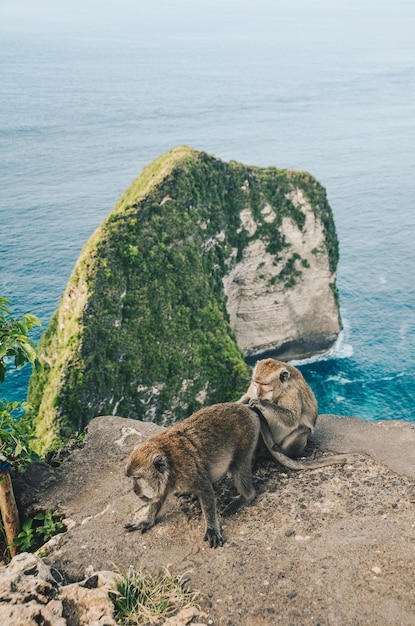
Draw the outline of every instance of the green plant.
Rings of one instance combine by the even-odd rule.
[[[284,281],[284,285],[286,289],[294,287],[296,283],[296,278],[302,276],[302,271],[296,268],[296,262],[301,259],[299,253],[295,253],[290,257],[288,258],[284,267],[280,272],[278,276],[278,280]]]
[[[35,325],[41,326],[40,320],[34,315],[30,314],[24,314],[21,319],[16,319],[11,316],[9,308],[9,300],[0,296],[0,382],[4,381],[8,360],[11,359],[14,363],[15,367],[20,367],[30,362],[37,370],[40,369],[40,363],[37,357],[36,351],[34,343],[27,335]]]
[[[9,559],[9,552],[7,539],[4,527],[2,523],[0,523],[0,561],[7,562]]]
[[[63,532],[65,528],[61,520],[61,516],[49,510],[44,513],[40,513],[35,516],[33,520],[40,520],[41,524],[36,528],[36,533],[43,543],[47,542],[51,538],[57,534]]]
[[[24,314],[21,319],[14,318],[9,311],[9,299],[0,297],[0,382],[4,381],[5,376],[8,365],[12,362],[17,369],[30,362],[38,372],[40,368],[40,363],[36,353],[36,349],[33,341],[28,335],[34,325],[40,325],[40,320],[33,314]],[[0,470],[4,472],[9,470],[12,466],[17,468],[34,459],[34,454],[30,449],[30,441],[35,439],[30,421],[26,415],[28,404],[23,402],[10,402],[5,399],[0,399]]]
[[[55,535],[63,532],[65,528],[61,520],[61,515],[49,510],[45,512],[39,513],[33,517],[29,518],[22,524],[22,528],[20,532],[14,540],[13,545],[18,547],[23,551],[34,551],[45,543]]]
[[[15,500],[11,478],[9,470],[14,466],[19,467],[33,459],[33,455],[29,443],[33,438],[31,424],[28,420],[26,412],[28,404],[19,402],[10,402],[3,398],[0,402],[0,479],[2,531],[7,541],[2,546],[3,553],[8,557],[8,551],[12,557],[17,553],[18,546],[14,542],[19,535],[23,533],[21,540],[24,547],[32,542],[30,523],[21,530],[18,512]],[[24,314],[21,319],[14,318],[9,311],[9,299],[0,297],[0,382],[4,381],[7,367],[11,361],[16,368],[22,367],[27,363],[31,363],[36,370],[41,370],[34,343],[28,336],[34,325],[40,325],[38,318],[31,314]]]
[[[179,609],[189,606],[195,606],[197,593],[189,591],[186,587],[182,577],[171,576],[167,571],[165,575],[151,574],[146,574],[141,571],[134,571],[131,567],[127,573],[120,575],[116,582],[114,591],[110,595],[115,607],[115,618],[120,626],[133,626],[141,624],[157,624],[175,614]]]
[[[30,442],[35,439],[33,432],[31,421],[26,412],[27,408],[27,403],[17,402],[10,402],[3,398],[0,402],[0,470],[4,472],[9,470],[13,467],[17,469],[25,464],[38,458],[36,454],[30,447]]]
[[[20,532],[14,540],[12,545],[19,547],[23,551],[30,551],[34,546],[36,541],[35,534],[35,530],[33,527],[33,518],[29,518],[23,523],[22,528]]]

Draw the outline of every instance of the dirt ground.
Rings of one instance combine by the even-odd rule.
[[[126,571],[129,567],[169,571],[186,577],[190,587],[200,592],[200,606],[207,616],[197,622],[219,626],[254,626],[271,625],[294,626],[413,626],[415,622],[415,465],[406,457],[408,471],[395,471],[362,451],[365,446],[345,434],[337,451],[359,450],[355,463],[299,472],[287,470],[273,463],[261,463],[254,470],[254,482],[258,495],[254,502],[231,517],[222,519],[224,547],[212,549],[203,541],[203,525],[197,502],[189,498],[171,498],[162,511],[157,525],[145,534],[124,531],[123,525],[132,519],[140,504],[123,472],[125,462],[133,447],[160,428],[154,425],[115,417],[102,417],[92,421],[83,449],[74,451],[58,469],[38,465],[17,486],[20,507],[26,510],[57,507],[77,524],[62,537],[62,544],[45,559],[63,574],[68,582],[83,579],[86,573],[105,569]],[[363,437],[383,441],[386,452],[397,439],[404,439],[410,450],[415,449],[415,428],[409,424],[393,429],[387,427],[369,430],[353,417],[350,429],[364,428]],[[233,493],[233,484],[227,479],[217,486],[218,509],[222,510]],[[316,439],[324,447],[324,428],[330,430],[339,418],[325,415]],[[311,447],[308,453],[317,457],[331,453]]]

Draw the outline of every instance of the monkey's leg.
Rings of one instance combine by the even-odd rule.
[[[143,518],[133,522],[125,524],[124,527],[128,532],[139,530],[143,533],[150,529],[155,524],[157,516],[166,498],[167,494],[163,494],[160,499],[151,501],[149,505],[142,511],[147,513]]]
[[[206,527],[204,538],[204,540],[209,542],[209,546],[215,548],[223,545],[224,541],[220,529],[217,514],[215,495],[212,484],[206,480],[201,490],[197,494],[200,502],[205,521]]]
[[[231,468],[232,475],[236,489],[240,495],[236,497],[226,506],[222,512],[222,516],[228,516],[233,514],[243,506],[250,503],[255,498],[256,494],[253,484],[252,479],[251,460],[246,458]]]
[[[308,438],[311,434],[311,429],[304,425],[300,425],[294,430],[290,433],[280,442],[279,446],[282,451],[289,457],[294,458],[301,455],[305,448],[308,442]]]

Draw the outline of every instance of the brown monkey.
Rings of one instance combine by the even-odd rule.
[[[300,456],[307,444],[309,436],[313,433],[318,413],[317,401],[311,389],[298,369],[291,365],[269,358],[257,362],[254,368],[251,383],[246,394],[240,399],[238,403],[249,403],[252,407],[256,407],[263,413],[269,424],[273,439],[281,451],[290,457]]]
[[[128,531],[139,530],[143,533],[154,525],[158,514],[167,496],[173,492],[192,493],[198,495],[205,521],[204,539],[213,547],[222,546],[224,541],[218,522],[213,484],[230,471],[239,495],[223,510],[222,515],[229,515],[254,499],[255,493],[252,481],[252,460],[257,446],[260,433],[270,453],[276,460],[293,469],[303,469],[327,465],[333,462],[345,462],[349,459],[344,455],[336,461],[325,459],[310,466],[290,459],[277,450],[273,450],[272,434],[265,418],[247,405],[236,403],[224,403],[203,408],[188,418],[151,437],[148,441],[135,448],[129,458],[126,468],[126,475],[133,477],[134,493],[147,503],[141,519],[125,525]]]

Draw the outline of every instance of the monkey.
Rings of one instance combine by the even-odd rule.
[[[127,531],[141,530],[142,534],[155,525],[157,516],[168,495],[175,492],[196,494],[199,498],[205,523],[204,539],[213,549],[224,544],[218,520],[213,484],[225,476],[230,471],[238,494],[222,511],[223,516],[231,515],[244,505],[252,502],[256,495],[252,478],[252,463],[260,435],[274,459],[293,469],[306,469],[310,466],[288,458],[274,446],[271,430],[266,419],[247,404],[235,403],[217,404],[203,408],[181,422],[174,424],[161,433],[154,435],[131,452],[125,469],[126,477],[133,477],[133,490],[146,504],[142,518],[125,525]],[[314,463],[312,468],[332,464],[331,458]],[[342,460],[334,462],[347,462],[346,454]]]
[[[143,519],[124,525],[128,531],[139,530],[144,533],[156,523],[157,516],[167,496],[174,491],[194,494],[198,496],[205,522],[204,540],[213,548],[223,545],[224,541],[218,521],[213,484],[222,478],[230,470],[239,495],[225,508],[222,514],[227,515],[237,510],[244,502],[249,503],[255,498],[255,492],[252,481],[252,459],[257,443],[260,431],[260,419],[249,407],[232,403],[222,403],[203,408],[184,420],[149,438],[147,442],[135,448],[130,455],[126,468],[126,475],[133,478],[133,489],[136,495],[148,503]]]
[[[257,362],[254,368],[250,385],[247,392],[240,398],[239,403],[247,403],[261,411],[269,424],[274,442],[286,456],[293,458],[302,454],[314,429],[318,414],[318,404],[313,392],[298,369],[292,365],[268,358]],[[264,446],[259,445],[258,456],[265,454]]]

